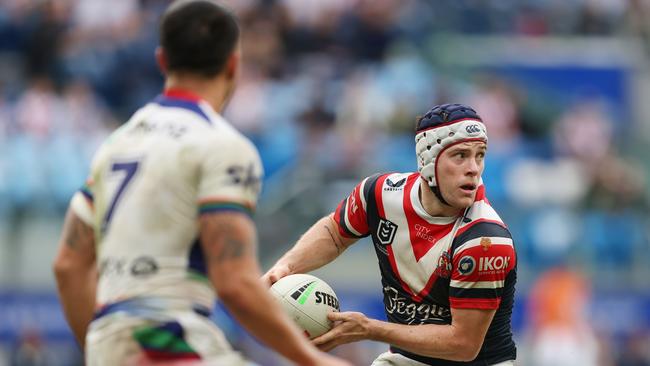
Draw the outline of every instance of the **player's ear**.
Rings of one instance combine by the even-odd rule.
[[[163,74],[167,74],[167,66],[168,68],[167,58],[163,48],[159,46],[158,46],[155,51],[155,55],[156,61],[160,69]]]
[[[239,71],[239,66],[241,55],[239,47],[233,51],[230,55],[226,64],[225,71],[226,77],[231,80],[236,78]]]

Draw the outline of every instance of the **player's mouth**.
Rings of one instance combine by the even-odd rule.
[[[471,184],[465,184],[460,186],[460,189],[466,194],[473,194],[477,187],[477,185],[475,184]]]

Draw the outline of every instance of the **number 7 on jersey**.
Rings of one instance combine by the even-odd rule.
[[[135,160],[134,161],[120,162],[116,162],[112,164],[111,168],[111,172],[125,171],[125,175],[120,183],[116,192],[111,201],[105,216],[102,223],[102,232],[105,232],[107,229],[115,209],[121,197],[129,183],[131,182],[136,173],[139,166],[139,161]]]

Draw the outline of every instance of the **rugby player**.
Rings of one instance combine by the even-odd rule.
[[[415,137],[418,172],[404,173],[376,174],[361,181],[335,211],[314,224],[298,241],[263,277],[268,285],[289,274],[308,272],[329,263],[360,238],[371,236],[379,264],[387,322],[367,318],[364,314],[356,312],[331,313],[329,318],[338,324],[329,332],[313,340],[323,349],[328,350],[341,344],[367,339],[390,344],[390,350],[377,358],[372,365],[473,365],[512,365],[516,357],[516,350],[511,331],[511,316],[516,278],[516,254],[510,232],[489,202],[481,179],[488,140],[486,127],[479,115],[469,106],[457,104],[437,105],[417,120]]]
[[[260,280],[261,273],[256,257],[256,230],[250,216],[255,207],[262,177],[261,159],[252,143],[228,124],[219,113],[225,106],[234,89],[239,61],[239,28],[235,17],[222,6],[207,0],[173,2],[163,15],[160,28],[160,44],[155,57],[165,77],[165,92],[139,110],[106,140],[95,155],[87,184],[73,197],[66,217],[54,266],[60,299],[69,325],[84,350],[87,365],[151,365],[158,364],[245,365],[249,364],[227,341],[223,333],[209,318],[217,293],[232,315],[252,334],[276,351],[299,365],[343,365],[347,364],[318,350],[283,313]]]

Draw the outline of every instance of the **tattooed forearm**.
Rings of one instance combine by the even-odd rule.
[[[94,244],[94,236],[93,229],[71,213],[67,213],[63,230],[63,241],[70,249],[77,250]]]
[[[345,247],[341,241],[341,240],[337,238],[334,234],[329,226],[330,225],[325,224],[324,226],[329,234],[337,250],[338,254],[342,253],[345,249]]]

